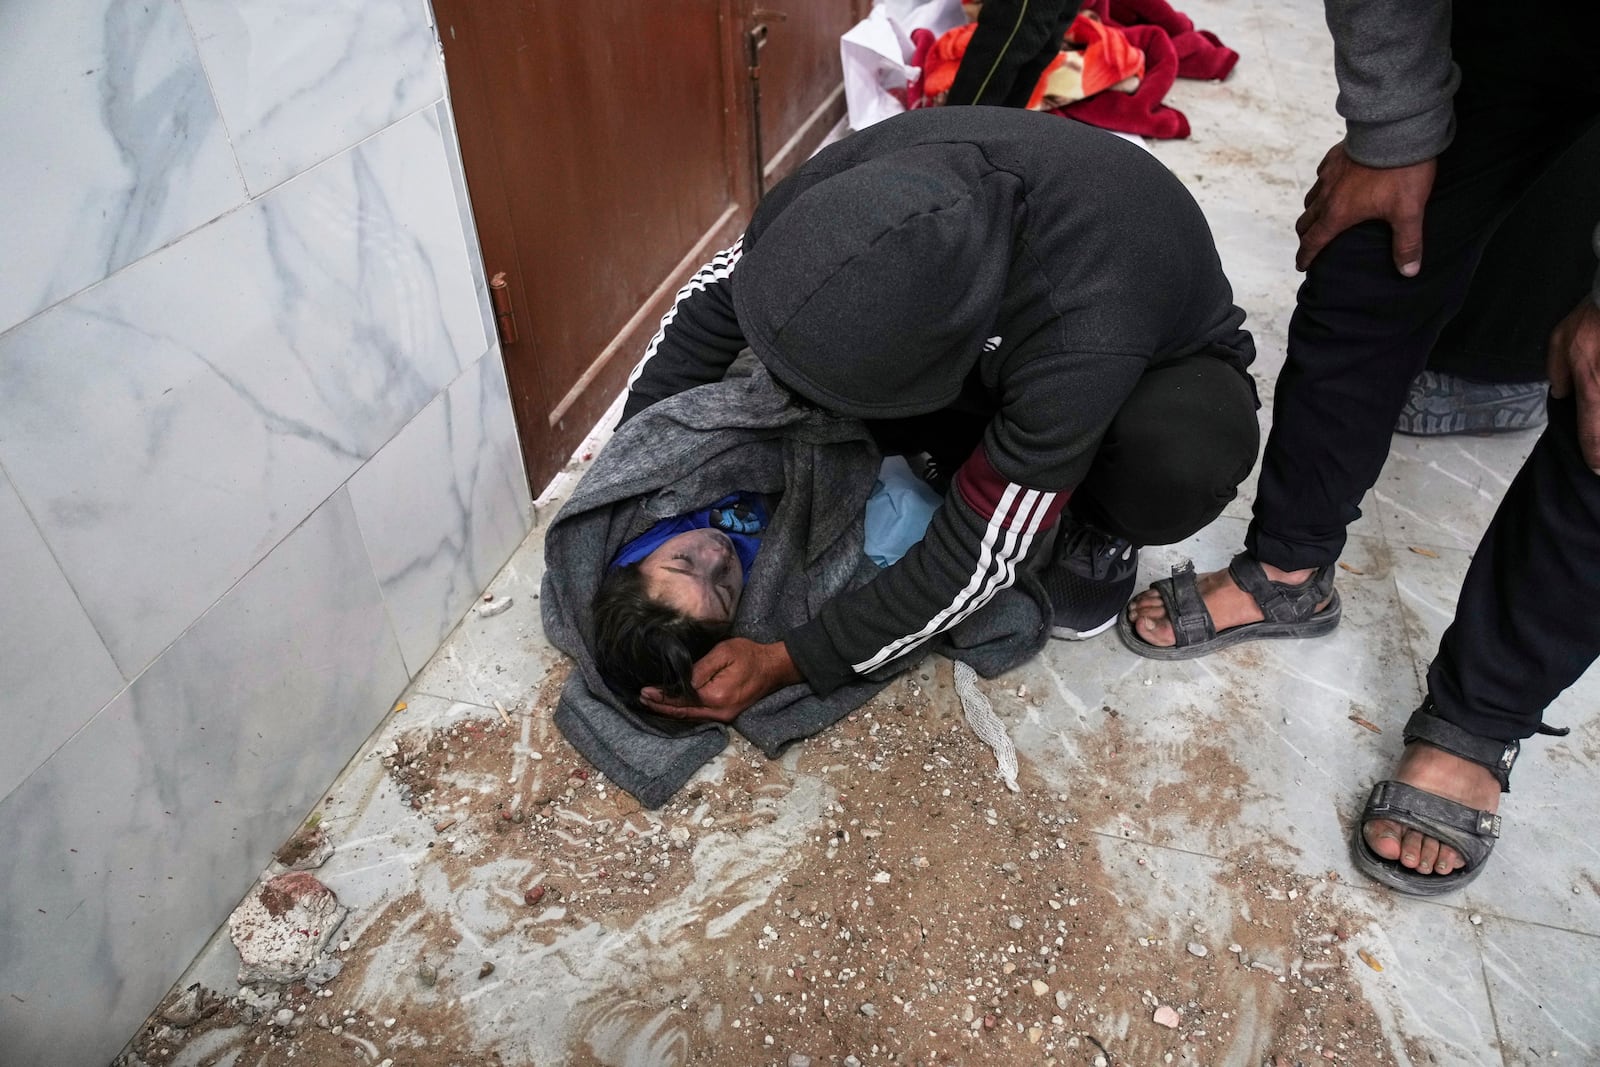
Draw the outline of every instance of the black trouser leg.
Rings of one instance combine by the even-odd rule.
[[[1600,219],[1600,123],[1594,123],[1532,184],[1489,240],[1460,312],[1445,327],[1427,361],[1427,368],[1478,381],[1527,382],[1544,380],[1547,343],[1551,325],[1561,319],[1591,287],[1596,264],[1584,219]]]
[[[1345,527],[1360,516],[1358,504],[1380,473],[1408,383],[1423,366],[1445,324],[1460,307],[1484,247],[1502,216],[1551,160],[1586,131],[1596,112],[1594,97],[1547,98],[1502,82],[1484,86],[1464,62],[1462,87],[1457,97],[1458,128],[1455,140],[1442,156],[1425,218],[1422,269],[1416,278],[1404,278],[1393,267],[1390,229],[1382,222],[1363,223],[1340,235],[1318,255],[1300,289],[1289,332],[1286,361],[1275,392],[1273,426],[1263,458],[1255,515],[1245,546],[1258,560],[1289,570],[1324,566],[1336,560],[1345,542]]]
[[[946,99],[948,105],[985,104],[1024,107],[1044,69],[1062,48],[1062,38],[1077,12],[1080,0],[986,0],[980,11],[978,21]]]
[[[1429,670],[1428,685],[1439,715],[1469,732],[1505,743],[1533,735],[1545,708],[1600,656],[1600,497],[1600,478],[1586,464],[1577,444],[1575,399],[1549,401],[1549,424],[1508,491],[1475,554],[1462,589],[1454,619]]]
[[[1075,517],[1139,545],[1167,544],[1183,540],[1218,517],[1253,467],[1260,441],[1254,391],[1244,375],[1223,360],[1201,355],[1157,366],[1145,373],[1111,423],[1083,483],[1073,493],[1069,506]]]

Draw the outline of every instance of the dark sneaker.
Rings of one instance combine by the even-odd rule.
[[[1138,548],[1127,541],[1063,515],[1053,560],[1040,578],[1055,612],[1051,636],[1069,640],[1080,640],[1095,636],[1113,626],[1134,592],[1138,565]]]
[[[1396,423],[1397,432],[1410,435],[1428,436],[1507,433],[1541,426],[1546,422],[1545,401],[1547,386],[1544,382],[1512,383],[1477,382],[1442,372],[1424,371],[1411,382],[1405,405]]]

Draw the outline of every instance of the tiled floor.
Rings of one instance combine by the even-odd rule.
[[[988,687],[1024,761],[1062,797],[1116,780],[1118,800],[1090,825],[1121,905],[1164,929],[1181,908],[1220,929],[1250,914],[1251,901],[1220,887],[1215,871],[1251,856],[1281,872],[1320,879],[1319,894],[1355,919],[1349,936],[1385,968],[1350,967],[1383,1030],[1375,1039],[1395,1062],[1447,1064],[1600,1063],[1600,737],[1600,672],[1592,672],[1551,708],[1549,721],[1573,727],[1571,737],[1531,742],[1503,807],[1507,830],[1485,875],[1464,893],[1431,902],[1397,897],[1362,878],[1348,860],[1349,832],[1369,784],[1388,769],[1479,533],[1536,435],[1497,439],[1395,440],[1389,463],[1355,527],[1339,580],[1346,616],[1337,633],[1318,642],[1246,646],[1205,660],[1166,664],[1135,658],[1110,635],[1086,644],[1053,643],[1042,657]],[[1172,96],[1195,127],[1191,140],[1152,146],[1201,200],[1260,350],[1257,374],[1268,405],[1295,290],[1293,221],[1321,154],[1342,131],[1332,109],[1331,51],[1318,3],[1190,1],[1185,10],[1244,54],[1236,73],[1224,84],[1180,84]],[[571,1051],[574,1006],[590,994],[672,972],[671,927],[707,919],[703,880],[648,914],[625,935],[587,928],[515,959],[530,981],[459,998],[483,1037],[509,1040],[537,1063],[560,1063]],[[496,928],[495,869],[447,885],[421,860],[434,834],[388,790],[374,754],[392,746],[397,720],[357,759],[336,788],[330,828],[341,849],[320,875],[354,909],[351,930],[362,931],[364,910],[417,887],[429,910],[470,932]],[[403,728],[490,714],[495,702],[525,706],[559,658],[544,642],[538,618],[542,525],[494,582],[493,592],[514,597],[514,607],[496,618],[469,617],[413,685]],[[748,872],[784,869],[786,853],[814,828],[827,783],[795,773],[763,831],[701,846],[708,879],[741,886],[750,910],[762,906],[774,883]],[[1146,578],[1189,556],[1203,569],[1223,564],[1242,541],[1249,488],[1220,521],[1185,544],[1145,553]],[[387,1011],[406,1000],[392,983],[409,954],[406,930],[394,930],[395,963],[368,969],[363,998]],[[644,1026],[608,1062],[683,1063]],[[232,949],[220,939],[188,978],[228,989]],[[1113,776],[1102,767],[1111,717],[1136,760]],[[1266,1043],[1241,1042],[1220,1061],[1255,1065]],[[1224,789],[1193,777],[1205,759],[1235,775]],[[522,718],[525,745],[554,744],[546,724]],[[482,936],[475,948],[513,954],[509,941]],[[737,742],[706,774],[752,752]],[[1021,685],[1042,701],[1005,700]],[[1338,1052],[1341,1063],[1367,1063],[1358,1052]],[[1091,1062],[1076,1050],[1056,1062]]]

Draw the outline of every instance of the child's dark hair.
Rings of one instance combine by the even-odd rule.
[[[730,623],[699,620],[650,599],[639,563],[609,570],[601,582],[592,606],[594,619],[594,653],[600,673],[618,696],[636,709],[649,711],[638,699],[641,688],[657,687],[667,696],[678,701],[693,698],[692,676],[694,663],[732,632]]]

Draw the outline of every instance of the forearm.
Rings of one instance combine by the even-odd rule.
[[[861,676],[901,661],[987,604],[1001,590],[1011,585],[1034,543],[1052,529],[1068,494],[1044,491],[1002,481],[992,496],[974,491],[971,460],[957,477],[957,484],[933,518],[923,539],[869,584],[830,600],[814,619],[785,636],[793,664],[811,687],[823,695]]]

